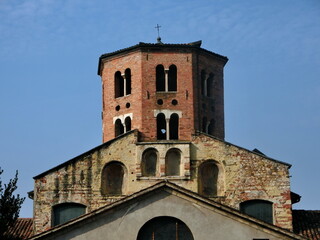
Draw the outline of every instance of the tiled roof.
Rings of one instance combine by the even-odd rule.
[[[311,240],[320,240],[320,211],[312,210],[293,210],[293,228],[295,233],[302,235],[306,237]]]
[[[18,218],[14,225],[8,229],[5,235],[13,237],[15,239],[27,239],[32,236],[33,232],[33,219],[31,218]]]

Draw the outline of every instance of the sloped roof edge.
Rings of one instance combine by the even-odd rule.
[[[37,179],[49,173],[65,166],[71,163],[75,162],[80,158],[84,156],[88,155],[104,147],[106,147],[110,145],[112,143],[124,137],[133,133],[137,134],[138,130],[134,129],[134,130],[129,131],[114,138],[85,152],[75,157],[60,164],[48,170],[37,175],[33,177],[33,179]]]
[[[260,154],[255,151],[251,150],[245,148],[232,143],[226,141],[221,139],[208,134],[200,131],[196,131],[195,136],[200,135],[204,135],[211,138],[221,142],[241,149],[247,151],[251,153],[262,157],[275,162],[288,166],[288,168],[291,168],[292,165],[288,163],[269,157],[268,156],[264,154]]]
[[[133,51],[139,49],[144,49],[148,48],[155,49],[163,48],[172,49],[178,48],[183,49],[198,49],[202,51],[213,55],[217,57],[226,62],[228,61],[228,58],[226,57],[208,50],[201,48],[202,41],[200,40],[195,42],[180,44],[160,43],[149,43],[139,42],[138,44],[112,52],[103,54],[99,57],[98,69],[97,74],[100,75],[101,69],[101,63],[102,59],[103,59],[123,53]]]
[[[74,224],[80,223],[108,210],[120,205],[124,204],[130,201],[148,194],[154,191],[164,190],[170,193],[175,192],[194,199],[198,202],[208,205],[220,211],[225,212],[252,224],[257,225],[266,229],[270,231],[290,237],[294,239],[306,239],[302,236],[294,233],[290,231],[264,222],[242,213],[236,210],[214,201],[203,197],[198,194],[177,185],[173,183],[166,181],[161,181],[161,182],[127,196],[115,202],[109,204],[79,217],[69,221],[61,225],[59,225],[39,234],[33,236],[30,239],[34,240],[70,227]]]

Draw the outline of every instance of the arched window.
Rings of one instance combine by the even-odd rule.
[[[137,240],[194,240],[192,233],[186,224],[180,220],[173,217],[163,216],[161,217],[157,217],[150,220],[144,224],[138,233]]]
[[[200,194],[207,197],[212,197],[217,196],[218,190],[218,178],[219,170],[216,164],[212,161],[206,161],[199,166],[198,174],[199,186],[199,194]]]
[[[273,203],[265,200],[249,200],[241,203],[240,204],[240,211],[246,214],[266,222],[272,224],[273,224]]]
[[[141,170],[142,176],[154,176],[156,175],[157,163],[157,157],[158,159],[157,151],[154,149],[148,149],[146,150],[145,150],[142,156],[141,166]]]
[[[65,223],[66,222],[79,216],[85,214],[86,210],[86,206],[78,203],[64,203],[60,204],[53,206],[53,226],[54,226]]]
[[[205,116],[202,120],[202,132],[207,133],[207,119]]]
[[[213,118],[210,122],[209,126],[208,127],[208,134],[213,135],[214,135],[214,129],[215,125],[214,127],[215,123],[214,119]]]
[[[115,98],[121,97],[124,96],[124,80],[122,76],[121,77],[121,73],[122,72],[118,71],[115,73],[115,77],[114,81],[115,79],[114,85],[115,83]]]
[[[114,161],[107,164],[104,168],[102,172],[102,177],[101,188],[102,194],[113,195],[122,195],[122,193],[124,178],[125,171],[124,166],[122,163]]]
[[[167,152],[165,162],[165,172],[166,176],[180,176],[180,170],[181,154],[179,150],[177,149],[171,149]]]
[[[130,131],[131,129],[131,118],[130,117],[126,117],[125,120],[126,132]]]
[[[203,69],[201,72],[201,95],[205,96],[206,94],[206,73]]]
[[[213,87],[214,75],[212,73],[208,76],[210,77],[207,79],[207,95],[208,97],[212,97],[213,95]]]
[[[115,137],[116,137],[124,133],[124,128],[122,123],[120,119],[117,119],[115,122]]]
[[[130,68],[127,68],[125,71],[126,87],[125,85],[126,89],[126,95],[132,94],[131,93],[131,72]]]
[[[173,140],[174,140],[178,139],[179,127],[179,118],[178,114],[175,113],[170,116],[169,125],[169,132],[170,136],[169,138]]]
[[[169,68],[168,77],[168,91],[177,91],[177,67],[175,65],[171,65]]]
[[[165,140],[166,138],[166,130],[167,132],[166,126],[166,122],[165,115],[163,113],[159,113],[157,116],[157,139],[160,140]]]
[[[163,65],[158,65],[156,68],[156,91],[165,91],[165,73]]]

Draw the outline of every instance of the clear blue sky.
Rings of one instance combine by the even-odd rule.
[[[294,209],[320,209],[319,173],[320,169],[320,80],[320,0],[272,0],[268,1],[254,0],[241,1],[211,0],[142,1],[78,0],[0,0],[0,165],[5,171],[2,178],[6,180],[14,176],[15,170],[19,170],[18,192],[24,196],[33,189],[33,177],[96,146],[101,144],[101,83],[96,71],[99,55],[143,42],[155,42],[157,35],[155,25],[160,23],[162,40],[166,43],[186,43],[203,39],[202,47],[228,57],[229,61],[225,68],[225,102],[226,140],[251,150],[257,148],[272,158],[292,164],[291,173],[291,190],[303,196]],[[27,198],[21,211],[21,217],[32,217],[32,201]]]

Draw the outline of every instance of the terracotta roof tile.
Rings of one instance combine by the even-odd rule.
[[[295,233],[302,235],[312,240],[320,240],[320,211],[312,210],[293,210],[293,228]]]
[[[18,218],[14,225],[8,229],[8,230],[5,234],[5,235],[14,237],[16,239],[26,239],[32,236],[33,232],[33,219],[31,218]]]

